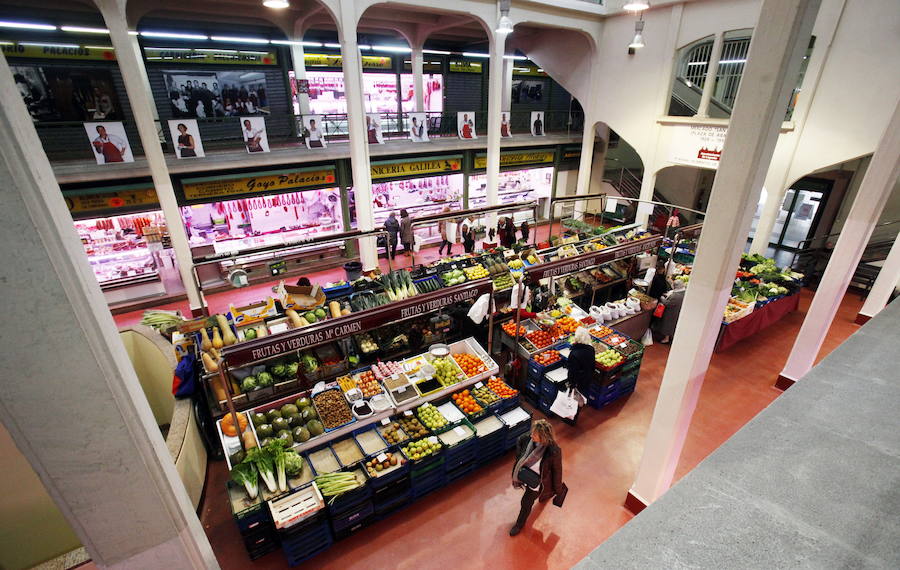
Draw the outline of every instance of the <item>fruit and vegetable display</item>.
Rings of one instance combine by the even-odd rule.
[[[456,353],[451,355],[452,357],[463,372],[468,378],[476,376],[486,371],[487,367],[481,359],[474,355],[466,353]]]
[[[441,279],[445,286],[451,286],[458,285],[465,282],[467,280],[466,275],[462,270],[456,269],[454,270],[446,271],[440,275]]]
[[[262,412],[258,411],[252,414],[251,419],[258,438],[263,446],[273,439],[279,439],[285,442],[288,446],[305,442],[314,437],[324,433],[324,428],[310,399],[306,397],[302,397],[290,403]]]
[[[397,422],[404,433],[411,439],[416,439],[427,436],[430,433],[426,427],[420,422],[418,418],[411,414],[406,416],[405,413],[402,417],[398,418]]]
[[[567,316],[564,316],[556,320],[556,325],[562,333],[569,334],[574,333],[576,329],[580,326],[579,322],[571,317]]]
[[[342,391],[346,393],[353,389],[357,387],[356,381],[352,377],[348,375],[344,375],[337,378],[337,382]]]
[[[174,328],[185,321],[176,311],[154,310],[148,310],[143,313],[140,324],[151,327],[160,331],[169,330]]]
[[[374,293],[370,291],[365,292],[352,295],[350,299],[350,306],[353,312],[363,311],[382,306],[392,302],[386,293]]]
[[[551,349],[537,354],[532,357],[532,360],[541,366],[548,366],[557,362],[561,361],[561,356],[559,351]]]
[[[507,264],[510,269],[517,270],[525,268],[525,263],[521,259],[513,258]]]
[[[538,349],[544,348],[554,343],[556,339],[549,331],[539,331],[541,330],[528,333],[525,338],[534,345]]]
[[[333,451],[342,465],[347,467],[363,460],[363,454],[356,442],[351,438],[347,438],[334,443],[331,446]]]
[[[507,334],[512,337],[516,336],[516,325],[514,321],[508,321],[502,325],[502,330]],[[528,331],[526,327],[520,324],[518,327],[518,336],[525,336]]]
[[[388,424],[380,426],[376,428],[378,432],[388,445],[393,445],[401,443],[409,439],[407,435],[402,428],[399,421],[393,421]]]
[[[322,496],[329,499],[328,503],[333,504],[337,497],[345,493],[356,489],[364,485],[365,481],[354,472],[335,472],[317,476],[315,482]]]
[[[417,408],[416,413],[421,422],[430,430],[436,430],[445,427],[449,422],[434,405],[427,403]]]
[[[501,398],[486,386],[476,386],[470,390],[471,395],[476,398],[478,402],[485,406],[489,406],[500,400]]]
[[[589,330],[590,335],[598,340],[604,337],[616,332],[612,329],[604,325],[600,325]]]
[[[516,397],[519,393],[516,389],[512,388],[504,382],[500,377],[492,376],[487,381],[487,387],[495,394],[504,399]]]
[[[367,354],[378,350],[379,349],[378,345],[367,332],[356,336],[359,348],[364,354]]]
[[[357,386],[362,392],[364,398],[369,398],[377,394],[384,393],[372,370],[367,370],[357,374],[354,378]]]
[[[607,350],[596,354],[595,359],[600,366],[606,369],[610,369],[620,364],[624,359],[621,353],[612,349]]]
[[[430,278],[415,283],[415,286],[419,293],[426,293],[435,291],[442,288],[441,283],[436,279]]]
[[[631,341],[620,345],[616,346],[616,350],[625,356],[626,358],[632,355],[643,351],[642,346],[635,342]]]
[[[616,346],[624,342],[627,342],[628,338],[622,335],[617,333],[613,333],[601,339],[602,342],[609,346]]]
[[[480,264],[476,264],[469,267],[464,268],[463,270],[467,279],[474,280],[481,279],[488,276],[489,274],[488,270]]]
[[[509,273],[506,273],[495,276],[493,280],[493,285],[494,289],[499,291],[509,289],[513,287],[514,283],[513,276]]]
[[[431,363],[435,370],[434,377],[443,386],[449,386],[459,382],[460,378],[458,376],[458,368],[446,358],[442,357],[440,358],[435,358]]]
[[[377,380],[382,380],[395,374],[399,374],[403,372],[403,369],[400,363],[392,361],[384,362],[379,361],[372,365],[371,370]]]
[[[452,397],[455,405],[463,412],[467,415],[473,415],[478,414],[484,411],[484,408],[478,403],[470,392],[470,390],[462,390],[464,391],[453,394]]]
[[[345,399],[338,390],[326,390],[314,396],[313,401],[322,423],[326,429],[334,429],[352,421],[353,419],[352,413]]]
[[[273,441],[266,445],[250,449],[241,463],[235,464],[231,471],[231,477],[233,481],[244,486],[249,498],[255,499],[259,491],[258,478],[262,479],[269,493],[288,492],[287,477],[298,475],[303,467],[303,461],[295,452],[287,450],[285,444],[280,441]]]
[[[386,449],[388,445],[376,430],[372,429],[367,431],[362,432],[355,435],[355,438],[363,452],[367,455],[372,455],[380,452]]]
[[[403,460],[395,454],[390,452],[387,452],[364,463],[370,476],[377,477],[383,472],[389,471],[394,467],[400,466],[402,460],[404,464],[406,460]]]
[[[403,300],[418,294],[418,291],[408,271],[401,269],[383,275],[379,278],[390,301],[396,301]]]
[[[427,457],[439,453],[442,447],[437,438],[427,438],[412,442],[403,447],[402,451],[409,460],[416,461]]]

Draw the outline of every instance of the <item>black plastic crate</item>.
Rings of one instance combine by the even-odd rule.
[[[441,471],[435,476],[424,480],[417,484],[414,484],[411,489],[412,498],[417,499],[426,495],[442,487],[446,484],[445,472]]]
[[[340,536],[341,531],[364,522],[371,518],[374,513],[374,507],[371,501],[368,500],[361,503],[351,510],[343,513],[339,516],[331,518],[332,528],[336,537]]]
[[[279,545],[277,536],[273,529],[263,529],[263,530],[243,536],[244,545],[251,560],[254,560],[277,549]]]
[[[508,411],[518,406],[520,401],[519,395],[509,398],[501,399],[499,405],[497,409],[497,413],[500,413]]]
[[[388,500],[378,503],[374,505],[375,512],[374,516],[375,520],[380,520],[407,506],[412,501],[412,492],[409,488],[404,492],[393,496]]]
[[[317,520],[317,523],[311,527],[307,527],[303,532],[292,535],[289,537],[281,536],[281,544],[287,556],[291,557],[300,557],[310,551],[317,550],[324,545],[329,545],[333,542],[333,538],[328,520],[324,518]]]
[[[446,476],[446,480],[448,484],[471,473],[476,469],[478,465],[472,458],[472,460],[456,467],[452,470],[448,470]]]
[[[416,485],[418,481],[432,477],[437,473],[443,474],[445,458],[442,456],[435,461],[427,464],[420,465],[410,471],[410,481],[412,485]]]

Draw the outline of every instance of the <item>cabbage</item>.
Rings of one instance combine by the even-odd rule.
[[[248,392],[254,390],[258,388],[258,384],[257,379],[253,376],[247,376],[241,383],[241,392]]]
[[[257,375],[257,382],[259,387],[264,387],[273,386],[274,382],[273,376],[267,372],[262,372]]]

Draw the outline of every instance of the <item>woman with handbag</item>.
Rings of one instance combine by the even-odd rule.
[[[524,489],[519,515],[516,522],[509,532],[510,536],[518,535],[524,526],[536,500],[544,502],[554,497],[554,505],[561,507],[568,490],[562,480],[562,465],[561,450],[554,438],[552,427],[546,420],[540,419],[533,423],[530,434],[521,436],[517,443],[517,457],[512,474],[512,484],[514,488]]]
[[[566,363],[568,373],[566,382],[568,389],[576,389],[580,395],[579,409],[574,418],[570,419],[563,418],[563,421],[570,425],[576,425],[577,420],[584,403],[583,397],[587,392],[594,374],[595,366],[595,349],[592,343],[590,334],[586,327],[578,327],[573,336],[572,345]]]
[[[684,297],[686,291],[684,282],[680,280],[675,280],[673,284],[673,289],[664,296],[657,307],[656,312],[661,312],[658,319],[653,323],[655,332],[661,337],[660,344],[669,344],[674,335]]]

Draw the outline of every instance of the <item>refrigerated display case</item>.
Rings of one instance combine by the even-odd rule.
[[[78,220],[75,225],[93,271],[102,289],[107,289],[131,285],[142,282],[159,280],[157,260],[144,235],[144,230],[152,228],[148,233],[159,235],[157,227],[164,226],[162,211],[153,211],[140,214]]]
[[[540,202],[549,200],[552,190],[553,166],[506,171],[499,172],[498,197],[501,205],[511,204],[535,200]],[[486,191],[487,182],[485,174],[474,174],[469,176],[469,209],[487,206]],[[525,211],[516,214],[514,221],[520,223],[530,218],[531,214]],[[542,204],[538,212],[546,211]]]

